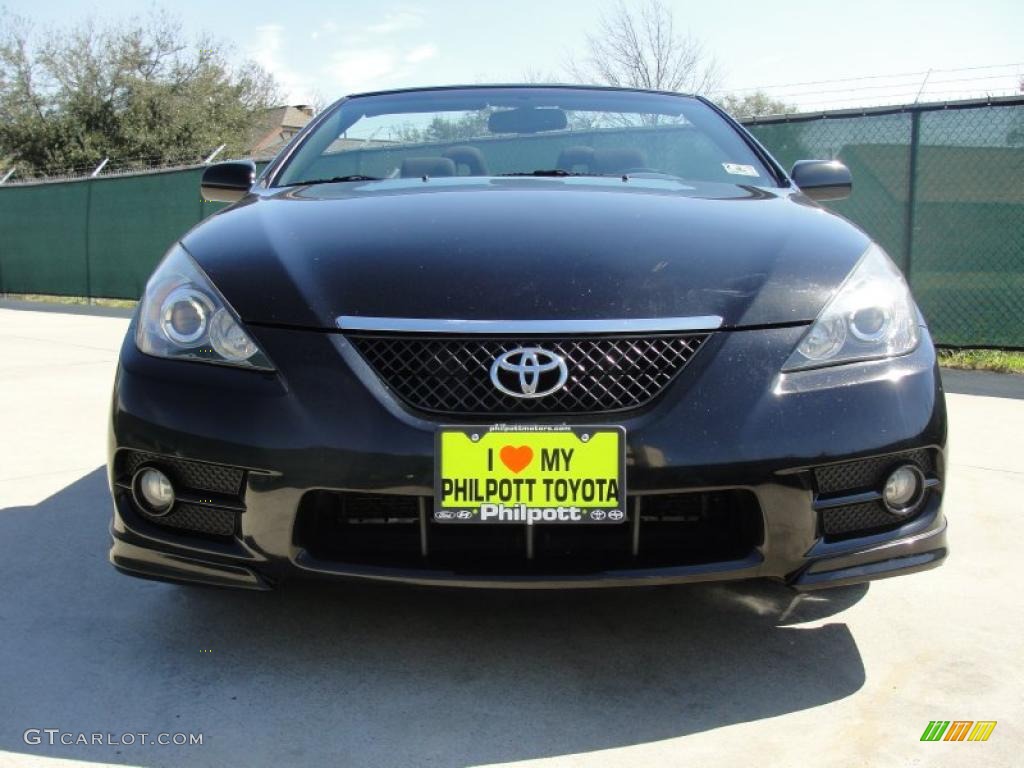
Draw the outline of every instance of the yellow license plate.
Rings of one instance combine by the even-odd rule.
[[[492,427],[444,427],[437,431],[436,450],[434,520],[438,522],[515,524],[562,523],[622,523],[625,519],[625,430],[621,427],[515,426],[499,425]]]

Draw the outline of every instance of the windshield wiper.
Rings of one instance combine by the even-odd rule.
[[[282,186],[291,186],[312,185],[343,182],[370,181],[382,180],[381,177],[377,177],[358,174],[354,174],[321,179],[306,180],[289,184]]]
[[[514,172],[499,174],[501,176],[512,176],[516,177],[523,176],[527,177],[531,176],[540,177],[559,177],[582,176],[601,176],[606,174],[579,172],[572,172],[561,169],[539,169],[527,172]]]

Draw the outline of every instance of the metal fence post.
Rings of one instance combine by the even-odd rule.
[[[87,185],[86,217],[85,240],[85,266],[86,288],[87,300],[89,304],[94,304],[91,279],[91,252],[90,241],[92,206],[92,197],[94,181],[98,177],[109,161],[109,157],[105,157],[93,171],[85,182]]]
[[[208,165],[223,151],[227,144],[222,143],[207,157],[203,161],[203,165]]]
[[[0,297],[7,298],[7,293],[4,281],[3,270],[3,255],[6,250],[5,248],[0,250]]]
[[[92,194],[94,183],[94,177],[90,177],[82,182],[86,185],[87,190],[86,195],[86,205],[85,238],[84,246],[85,266],[86,297],[90,305],[93,301],[92,295],[91,274],[91,251],[90,244],[91,228],[92,206]]]
[[[904,238],[904,262],[903,269],[906,278],[909,284],[911,277],[912,253],[914,237],[915,221],[915,213],[917,194],[917,172],[921,111],[916,109],[911,112],[911,128],[908,170],[908,188],[907,211]]]
[[[3,257],[4,249],[0,249],[0,297],[7,298],[7,293],[4,285],[3,274]],[[10,171],[0,182],[2,184],[12,175],[15,169],[13,167]]]

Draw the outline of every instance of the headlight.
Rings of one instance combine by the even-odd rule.
[[[149,280],[141,304],[135,342],[142,352],[159,357],[195,360],[272,371],[273,365],[243,328],[236,314],[206,275],[179,244],[172,248]]]
[[[916,348],[920,338],[916,308],[908,287],[899,270],[879,246],[872,244],[835,295],[824,308],[784,366],[783,371],[790,371],[893,356],[909,353]]]

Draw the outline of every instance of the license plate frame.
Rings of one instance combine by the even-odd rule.
[[[575,524],[614,525],[626,522],[626,429],[619,425],[442,425],[435,431],[434,497],[431,519],[439,524]]]

